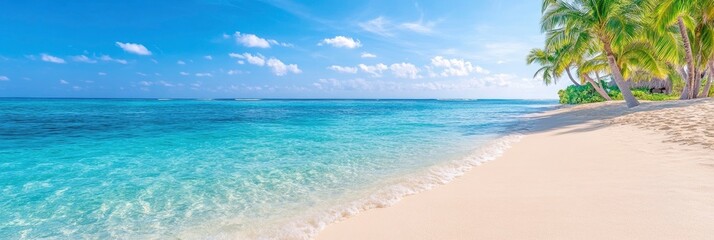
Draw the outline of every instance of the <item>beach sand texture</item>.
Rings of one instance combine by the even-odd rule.
[[[328,226],[316,239],[711,239],[714,235],[714,152],[712,148],[714,128],[714,101],[708,99],[682,102],[643,103],[639,108],[627,109],[622,101],[569,107],[529,117],[531,132],[499,158],[475,169],[450,183],[426,192],[407,197],[393,206],[368,211]]]

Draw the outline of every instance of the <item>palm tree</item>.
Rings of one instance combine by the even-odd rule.
[[[534,75],[534,79],[540,77],[543,81],[545,85],[556,84],[559,77],[555,74],[554,69],[554,58],[552,54],[542,49],[534,48],[529,53],[526,58],[527,64],[529,65],[536,62],[541,66]]]
[[[534,78],[538,77],[543,78],[544,84],[548,85],[557,83],[557,80],[562,76],[562,72],[558,71],[556,66],[558,57],[554,51],[550,50],[546,50],[535,48],[529,52],[526,58],[527,64],[529,65],[535,62],[542,66],[535,72]],[[574,79],[568,69],[569,78],[574,85],[579,86],[581,85],[575,80]]]
[[[665,1],[649,0],[649,7],[654,10],[657,28],[660,32],[665,32],[671,27],[675,26],[681,38],[681,47],[684,51],[684,59],[686,63],[686,71],[682,71],[685,79],[685,86],[680,99],[690,99],[697,98],[698,90],[701,85],[701,78],[704,73],[701,69],[706,69],[708,63],[714,56],[714,1],[708,0],[671,0]],[[699,96],[705,95],[703,91]]]
[[[680,33],[678,27],[672,26],[662,29],[658,22],[659,16],[650,13],[657,13],[656,9],[660,5],[649,5],[646,9],[647,14],[642,22],[644,30],[639,38],[640,40],[649,44],[647,53],[648,52],[655,56],[657,62],[662,65],[664,76],[657,78],[666,79],[671,82],[673,86],[677,83],[686,83],[688,78],[684,67],[685,63],[685,53],[683,48],[679,47],[681,42],[680,37]]]
[[[597,52],[598,47],[592,44],[592,41],[586,36],[582,35],[572,36],[568,36],[569,33],[561,29],[547,32],[546,44],[546,48],[551,49],[556,49],[556,59],[555,63],[557,72],[566,71],[570,77],[570,68],[575,67],[582,82],[590,83],[593,88],[607,101],[612,100],[608,94],[598,81],[593,80],[589,75],[594,72],[597,76],[597,71],[594,71],[591,67],[589,59],[593,54]]]
[[[566,55],[574,56],[570,54],[565,54],[562,50],[566,50],[569,48],[564,48],[560,51],[546,50],[536,48],[531,50],[526,59],[529,65],[536,62],[542,67],[536,71],[534,77],[541,77],[546,85],[553,83],[557,83],[557,79],[561,77],[563,71],[567,72],[571,81],[575,86],[581,86],[581,84],[575,81],[570,72],[570,68],[576,63],[570,62],[570,60]],[[587,75],[580,73],[580,65],[578,65],[579,76],[586,81],[607,101],[612,100],[605,90],[595,81]]]
[[[588,44],[598,43],[604,51],[610,71],[626,102],[628,107],[634,107],[639,105],[623,76],[618,61],[618,57],[612,47],[624,46],[630,42],[638,32],[639,11],[641,7],[638,1],[624,0],[574,0],[570,1],[560,0],[546,0],[547,6],[541,21],[542,31],[546,32],[553,31],[565,31],[564,37],[578,36],[591,42]],[[573,42],[578,40],[569,40]]]
[[[704,98],[709,97],[710,90],[713,82],[714,82],[714,59],[709,61],[709,67],[708,69],[709,77],[706,83],[704,88],[698,97],[700,98]]]

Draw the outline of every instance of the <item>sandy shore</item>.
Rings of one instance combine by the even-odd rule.
[[[367,211],[356,216],[331,225],[318,235],[317,239],[711,239],[714,234],[714,100],[698,100],[697,101],[648,103],[634,109],[626,109],[623,103],[607,103],[570,107],[531,117],[532,131],[499,158],[473,170],[448,184],[423,193],[407,197],[394,206]]]

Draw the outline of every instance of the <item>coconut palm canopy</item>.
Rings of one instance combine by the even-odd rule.
[[[714,69],[712,65],[714,57],[714,1],[703,0],[543,0],[541,29],[546,35],[545,48],[532,50],[526,59],[528,63],[539,63],[542,67],[536,74],[547,84],[555,82],[566,72],[572,69],[577,69],[576,74],[582,83],[589,82],[593,78],[599,79],[603,75],[611,75],[614,82],[622,92],[623,97],[630,107],[637,106],[638,102],[631,93],[630,88],[637,87],[666,88],[671,91],[673,85],[681,85],[681,99],[689,99],[707,96],[711,85],[712,77],[705,77]],[[593,82],[593,86],[597,91],[600,85]]]

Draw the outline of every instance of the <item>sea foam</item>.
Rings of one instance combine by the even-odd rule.
[[[452,161],[432,167],[420,172],[394,179],[396,183],[381,187],[366,196],[345,204],[341,204],[321,210],[287,222],[274,228],[265,227],[249,234],[236,232],[221,232],[204,236],[210,239],[312,239],[329,224],[345,220],[362,212],[372,209],[388,207],[394,205],[407,196],[430,190],[437,186],[446,184],[463,175],[475,167],[498,158],[515,143],[520,141],[524,135],[516,133],[495,139],[480,147],[461,159]]]

